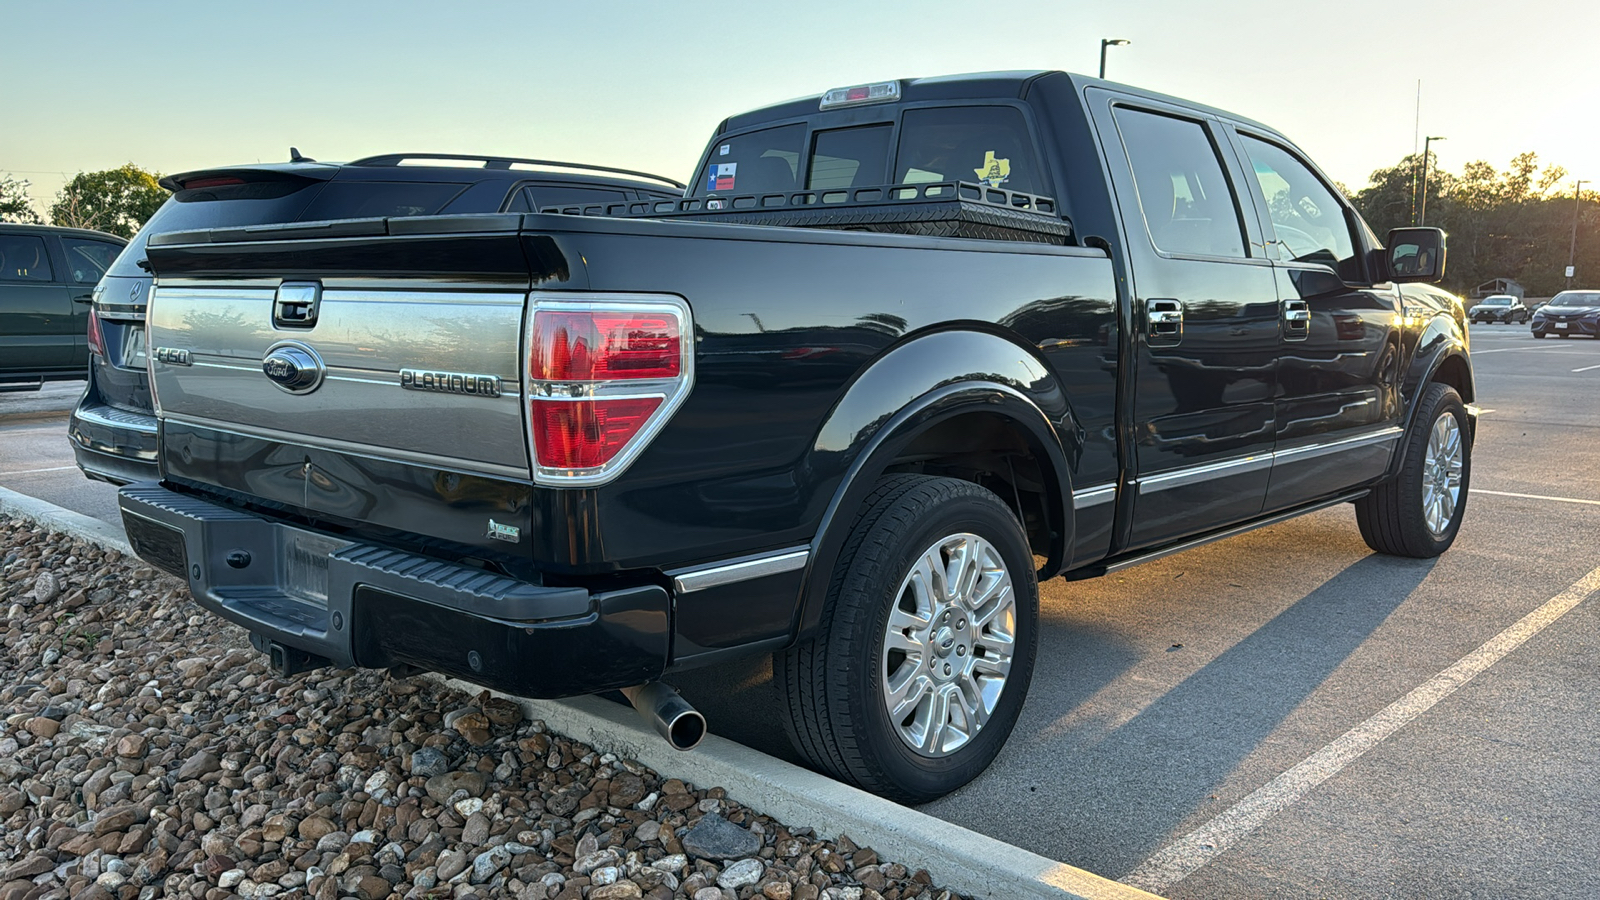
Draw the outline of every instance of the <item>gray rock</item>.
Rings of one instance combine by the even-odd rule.
[[[468,818],[463,828],[461,839],[464,843],[473,846],[481,846],[488,839],[490,831],[490,819],[480,811],[473,814]]]
[[[180,767],[176,774],[177,780],[189,780],[198,778],[221,769],[221,763],[217,756],[207,751],[203,751],[187,759]]]
[[[444,774],[449,771],[449,761],[443,752],[435,748],[429,747],[423,747],[414,751],[411,757],[409,770],[411,775],[428,779]]]
[[[439,881],[448,881],[466,869],[472,860],[463,852],[451,849],[441,853],[436,863],[436,873]]]
[[[753,855],[760,849],[761,840],[750,832],[713,813],[705,815],[693,828],[682,837],[683,848],[692,856],[705,859],[735,859]]]
[[[764,873],[765,867],[761,860],[753,858],[747,858],[734,863],[726,867],[717,877],[717,884],[724,888],[735,891],[746,885],[758,883]]]
[[[493,848],[480,854],[473,860],[472,867],[471,881],[475,884],[481,884],[487,882],[511,862],[512,854],[502,846]]]

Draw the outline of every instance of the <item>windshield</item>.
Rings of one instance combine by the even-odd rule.
[[[1492,306],[1507,306],[1511,304],[1512,299],[1508,297],[1489,297],[1482,301],[1481,305]]]
[[[1577,307],[1600,306],[1600,291],[1571,291],[1558,293],[1548,304],[1549,307]]]

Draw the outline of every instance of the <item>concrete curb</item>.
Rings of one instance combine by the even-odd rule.
[[[883,859],[930,871],[938,885],[976,897],[1016,900],[1127,900],[1157,896],[1077,868],[1065,865],[900,805],[714,735],[708,735],[696,750],[685,753],[674,750],[629,708],[593,696],[549,701],[506,697],[520,704],[529,717],[542,720],[554,731],[618,756],[634,759],[667,776],[680,778],[702,787],[721,786],[731,799],[795,827],[811,827],[825,839],[847,834],[857,845],[873,847]],[[449,686],[472,695],[484,689],[468,682],[431,675]]]
[[[730,798],[792,826],[812,828],[825,839],[847,834],[857,844],[874,848],[882,858],[929,871],[939,885],[971,896],[1008,900],[1144,900],[1157,896],[1049,859],[927,815],[774,758],[715,735],[709,735],[695,751],[684,753],[674,750],[627,707],[590,696],[549,702],[512,697],[530,718],[543,720],[552,730],[602,750],[636,760],[669,777],[677,777],[703,787],[722,786]],[[17,515],[59,532],[132,556],[133,552],[117,530],[97,519],[0,487],[0,514]],[[428,676],[469,694],[481,694],[481,686],[432,674]]]
[[[97,519],[59,507],[46,501],[0,487],[0,513],[26,518],[54,531],[93,542],[106,549],[112,549],[130,556],[136,555],[119,530]]]

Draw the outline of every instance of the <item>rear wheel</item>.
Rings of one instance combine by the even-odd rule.
[[[1404,461],[1399,475],[1375,487],[1369,495],[1355,502],[1358,524],[1365,542],[1378,553],[1429,559],[1448,550],[1458,534],[1468,495],[1471,467],[1471,435],[1466,409],[1455,389],[1435,382],[1424,391],[1415,420],[1405,436]]]
[[[867,501],[840,554],[817,635],[774,657],[774,673],[787,710],[787,729],[794,744],[814,765],[838,778],[902,803],[926,802],[954,790],[980,774],[996,756],[1015,725],[1029,686],[1036,650],[1038,599],[1032,553],[1014,513],[993,493],[963,480],[896,474],[882,480]]]

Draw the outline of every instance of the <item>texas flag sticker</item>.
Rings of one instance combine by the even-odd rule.
[[[724,163],[710,166],[708,174],[708,190],[717,191],[734,191],[737,163]]]

